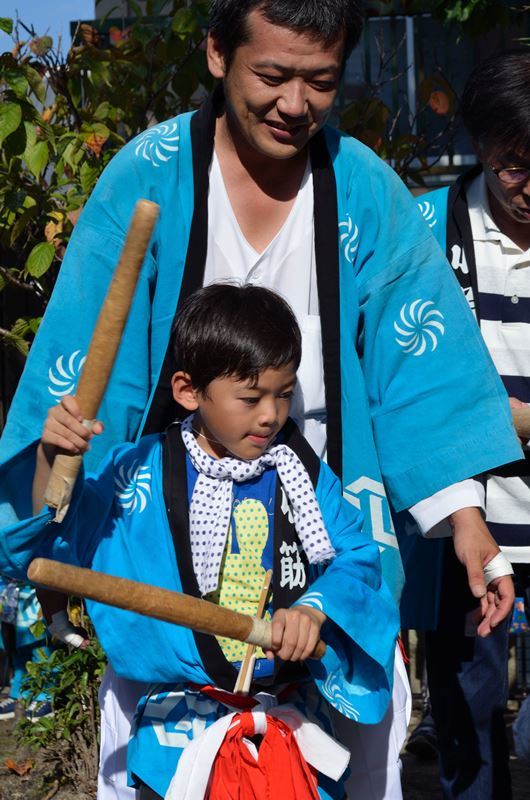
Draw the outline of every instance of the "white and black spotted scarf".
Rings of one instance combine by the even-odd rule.
[[[269,447],[258,459],[246,461],[233,457],[215,458],[207,454],[197,443],[192,428],[193,416],[189,416],[181,424],[182,438],[193,465],[199,474],[192,496],[189,511],[190,540],[193,565],[201,596],[217,589],[220,568],[232,512],[232,482],[246,482],[258,476],[269,466],[275,467],[293,513],[295,529],[310,564],[320,563],[334,557],[335,552],[326,530],[310,478],[303,464],[291,448],[282,444]]]

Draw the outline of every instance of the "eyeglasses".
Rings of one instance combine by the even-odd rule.
[[[502,182],[509,185],[514,185],[526,183],[530,178],[530,168],[520,167],[517,166],[504,168],[496,168],[489,166],[490,169],[498,178]]]

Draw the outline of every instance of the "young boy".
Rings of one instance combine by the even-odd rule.
[[[361,513],[342,498],[339,481],[303,439],[288,415],[301,353],[299,328],[289,307],[274,292],[251,286],[212,285],[197,292],[184,303],[176,322],[176,357],[180,368],[171,379],[175,401],[190,415],[164,433],[113,449],[97,474],[78,481],[68,517],[58,526],[47,509],[8,530],[0,542],[0,568],[22,574],[33,556],[44,555],[193,595],[248,613],[256,613],[265,571],[272,568],[272,651],[258,654],[249,698],[232,693],[246,645],[197,633],[125,611],[89,602],[89,611],[111,664],[120,676],[155,683],[139,703],[129,747],[129,773],[142,798],[229,798],[234,797],[343,798],[341,778],[347,763],[343,748],[322,733],[330,730],[326,700],[348,717],[372,724],[382,718],[390,697],[394,648],[398,625],[397,612],[380,575],[377,545],[361,534]],[[34,508],[40,507],[56,447],[72,453],[85,453],[91,436],[103,432],[99,421],[88,434],[73,396],[49,411],[38,452],[33,491]],[[320,636],[328,649],[321,662],[309,658]]]

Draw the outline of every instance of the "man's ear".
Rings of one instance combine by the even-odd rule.
[[[213,77],[220,79],[224,78],[226,74],[226,60],[222,49],[217,39],[216,39],[210,34],[208,34],[207,41],[207,61],[209,70]]]
[[[196,411],[199,405],[198,397],[198,393],[193,387],[190,375],[183,371],[177,371],[172,377],[171,381],[173,397],[175,401],[188,411]]]

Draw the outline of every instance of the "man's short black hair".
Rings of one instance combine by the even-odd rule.
[[[279,368],[291,363],[297,370],[301,357],[301,334],[295,317],[290,307],[280,296],[265,288],[249,285],[238,286],[225,283],[211,285],[198,290],[185,300],[177,316],[175,326],[175,354],[177,370],[183,370],[189,374],[194,388],[204,393],[211,381],[220,377],[234,376],[242,380],[257,381],[260,372],[268,368]]]
[[[334,43],[339,37],[344,36],[344,50],[343,59],[346,60],[358,42],[362,33],[363,19],[362,3],[357,0],[212,0],[210,11],[210,32],[220,45],[229,66],[235,49],[247,40],[248,36],[246,21],[249,14],[256,9],[260,10],[269,23],[289,28],[294,31],[307,34],[326,45]]]
[[[461,110],[464,124],[467,130],[480,149],[484,150],[490,155],[530,153],[530,49],[513,49],[488,59],[475,68],[468,80],[462,97]]]

